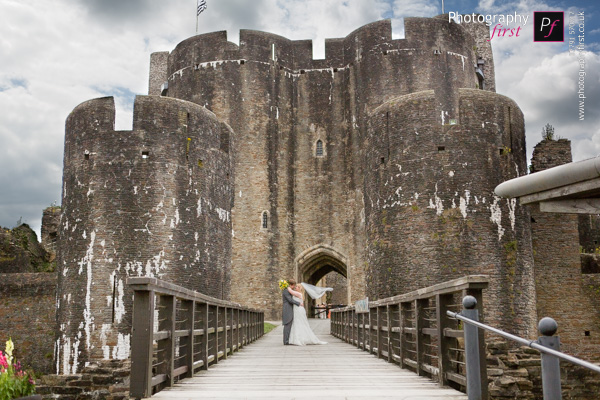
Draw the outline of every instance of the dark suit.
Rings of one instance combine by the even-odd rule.
[[[282,292],[283,309],[282,312],[282,321],[284,328],[283,339],[284,345],[289,344],[289,338],[292,325],[293,321],[293,306],[299,304],[299,302],[295,301],[292,296],[286,288]]]

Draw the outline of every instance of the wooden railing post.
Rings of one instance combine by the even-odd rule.
[[[240,332],[241,326],[240,321],[240,317],[241,311],[242,310],[238,309],[236,311],[236,318],[235,322],[236,326],[236,342],[237,350],[239,351],[241,347]]]
[[[422,331],[424,324],[423,300],[418,299],[414,301],[414,307],[415,333],[414,338],[416,342],[415,350],[416,350],[417,371],[415,372],[419,375],[423,375],[424,373],[422,366],[423,366],[423,362],[425,349],[424,342],[424,336]]]
[[[438,335],[438,356],[439,382],[440,386],[448,385],[448,380],[446,377],[446,372],[450,372],[452,367],[451,361],[450,347],[451,339],[446,337],[445,336],[445,328],[451,329],[451,321],[446,314],[449,309],[448,307],[451,303],[453,298],[451,294],[437,295],[436,297],[436,315]]]
[[[154,313],[155,295],[154,291],[135,291],[133,306],[132,337],[131,346],[132,362],[130,382],[130,397],[141,398],[149,397],[152,393],[152,367],[153,345],[154,321]]]
[[[173,372],[174,368],[175,325],[176,301],[175,297],[170,295],[159,295],[159,301],[158,324],[158,330],[167,332],[167,338],[158,342],[157,357],[157,376],[164,375],[166,379],[158,385],[157,391],[165,387],[172,386],[174,382]]]
[[[223,322],[223,337],[224,335],[223,358],[227,360],[228,354],[228,346],[231,346],[231,340],[229,336],[230,334],[227,329],[229,318],[228,309],[226,306],[223,311],[224,315]]]
[[[405,369],[405,360],[407,357],[407,346],[408,346],[406,337],[408,336],[406,329],[408,326],[406,313],[410,312],[411,306],[411,302],[404,302],[400,304],[400,348],[399,352],[400,358],[400,366]]]
[[[390,305],[386,305],[387,330],[387,350],[388,354],[387,361],[389,362],[393,362],[393,354],[392,333],[392,328],[393,324],[392,317],[390,309]]]
[[[203,333],[201,341],[201,351],[203,364],[202,367],[203,370],[207,370],[209,362],[208,360],[209,354],[209,336],[208,332],[209,328],[209,307],[208,303],[200,304],[200,312],[202,313]]]
[[[182,328],[183,329],[187,330],[188,334],[180,338],[180,357],[183,348],[183,356],[184,354],[187,368],[187,372],[182,376],[185,378],[192,377],[194,370],[194,344],[195,340],[194,333],[195,303],[194,301],[185,300],[181,302],[182,306],[185,310],[185,322]]]
[[[382,358],[382,352],[381,348],[382,342],[382,313],[381,306],[380,308],[379,306],[375,308],[376,312],[375,318],[376,320],[376,340],[377,350],[376,354],[377,358]]]
[[[362,316],[361,317],[362,323],[362,349],[365,350],[366,350],[367,342],[367,336],[366,331],[367,333],[365,319],[369,319],[367,318],[369,314],[370,313],[362,313],[358,315]]]

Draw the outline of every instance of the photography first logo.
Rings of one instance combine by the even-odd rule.
[[[544,11],[542,12],[534,12],[534,42],[564,42],[564,11]]]

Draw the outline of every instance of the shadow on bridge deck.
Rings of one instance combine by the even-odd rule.
[[[329,320],[310,319],[310,325],[321,340],[327,341],[328,345],[299,347],[282,345],[282,326],[278,327],[262,338],[214,366],[157,394],[152,398],[161,399],[326,399],[332,400],[345,399],[397,399],[446,400],[457,399],[466,400],[468,396],[449,388],[441,388],[434,382],[381,360],[334,337],[329,335]]]

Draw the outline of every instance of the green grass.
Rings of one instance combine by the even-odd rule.
[[[264,333],[266,334],[268,333],[275,328],[277,326],[266,322],[264,324]]]

